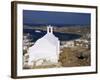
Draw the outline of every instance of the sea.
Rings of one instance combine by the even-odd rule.
[[[25,34],[29,34],[28,38],[31,39],[32,42],[34,42],[38,39],[44,36],[47,32],[47,31],[40,30],[28,29],[23,29],[23,33]],[[57,37],[59,37],[57,38],[61,41],[68,41],[80,38],[82,36],[78,34],[69,33],[55,32],[52,33]]]

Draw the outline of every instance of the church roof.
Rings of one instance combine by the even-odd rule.
[[[56,45],[58,44],[58,40],[59,40],[53,33],[53,27],[49,26],[47,28],[47,34],[46,34],[41,38],[36,41],[36,43],[39,41],[46,43],[44,41],[46,40],[51,43],[51,44]]]
[[[51,44],[55,45],[59,44],[57,43],[58,39],[55,35],[51,33],[48,33],[42,37],[41,40],[45,40],[44,39],[51,43]]]

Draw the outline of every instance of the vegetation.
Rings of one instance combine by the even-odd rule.
[[[82,66],[90,66],[90,50],[86,48],[76,47],[72,48],[63,48],[61,53],[60,54],[59,58],[59,62],[61,62],[63,67],[69,67]]]

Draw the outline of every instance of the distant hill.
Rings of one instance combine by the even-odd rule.
[[[31,26],[38,26],[38,27],[51,25],[55,27],[65,27],[63,26],[69,27],[74,26],[75,27],[79,26],[82,27],[91,26],[88,24],[89,25],[85,24],[24,24],[24,25],[33,27]]]

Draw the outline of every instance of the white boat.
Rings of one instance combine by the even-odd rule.
[[[35,32],[40,33],[42,31],[38,30],[35,30]]]

